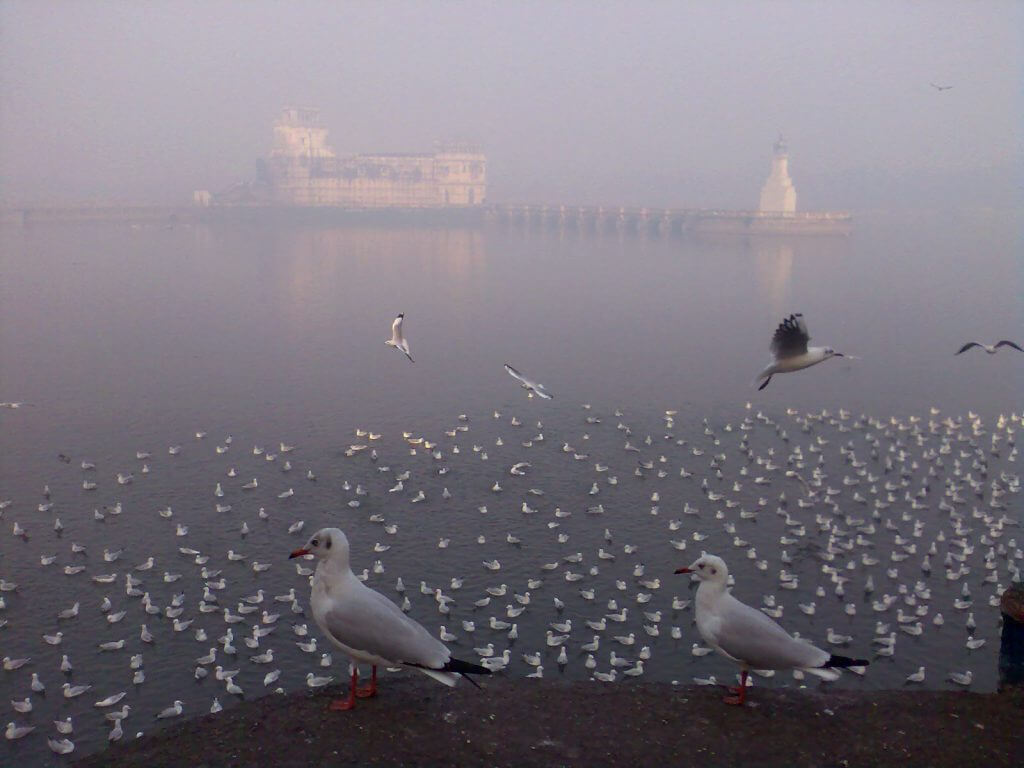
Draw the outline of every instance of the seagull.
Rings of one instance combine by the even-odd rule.
[[[970,686],[973,680],[973,674],[971,670],[968,670],[963,673],[956,672],[954,671],[949,673],[948,679],[955,683],[964,686]]]
[[[126,692],[120,692],[99,701],[95,702],[94,706],[98,708],[104,708],[116,705],[118,703],[126,696]]]
[[[951,89],[955,86],[949,85],[941,85],[931,82],[930,85],[938,91],[942,93],[942,91]]]
[[[1007,340],[1001,340],[992,345],[988,345],[975,341],[969,342],[963,345],[955,354],[958,355],[973,347],[978,347],[985,350],[987,354],[995,354],[998,348],[1005,346],[1024,352],[1024,350],[1014,342]]]
[[[47,742],[52,751],[58,754],[68,754],[74,750],[75,746],[73,742],[66,738],[58,740],[52,739],[48,739]]]
[[[544,399],[553,399],[552,395],[545,391],[544,386],[529,379],[522,374],[510,365],[506,363],[504,366],[505,370],[515,379],[520,382],[521,386],[528,391],[530,397],[534,394]]]
[[[156,715],[156,719],[164,719],[174,717],[183,713],[183,703],[179,700],[175,700],[172,706],[166,708]]]
[[[392,326],[392,338],[385,341],[385,344],[400,350],[406,355],[411,362],[415,362],[411,355],[408,343],[403,334],[402,327],[404,319],[404,313],[399,313],[395,319]]]
[[[798,669],[828,679],[834,679],[839,675],[832,668],[868,665],[866,661],[831,654],[790,635],[771,618],[734,598],[727,588],[729,574],[724,560],[716,556],[705,554],[689,566],[677,569],[676,573],[694,573],[701,582],[696,595],[696,620],[699,633],[707,644],[723,655],[741,665],[740,687],[724,700],[729,704],[742,705],[745,699],[749,669]]]
[[[16,740],[22,738],[28,734],[35,730],[35,726],[18,726],[13,722],[8,722],[5,732],[5,737],[9,740]]]
[[[830,347],[808,347],[807,343],[810,338],[802,313],[796,313],[783,320],[774,333],[770,347],[774,360],[756,376],[755,383],[763,379],[757,390],[762,390],[767,386],[774,374],[800,370],[816,364],[835,356],[845,356]]]
[[[26,714],[24,713],[29,713],[34,709],[30,698],[27,697],[23,700],[11,700],[12,707],[16,712]]]
[[[330,709],[349,710],[355,707],[359,662],[372,664],[371,685],[358,691],[360,698],[376,695],[376,666],[381,665],[392,667],[401,665],[413,667],[449,686],[455,686],[458,674],[491,674],[487,668],[452,657],[448,649],[422,626],[404,614],[398,606],[381,594],[363,584],[350,569],[349,541],[339,528],[324,528],[312,535],[305,546],[292,552],[290,558],[312,555],[319,560],[312,582],[311,605],[314,621],[333,643],[353,660],[349,697],[332,702]]]

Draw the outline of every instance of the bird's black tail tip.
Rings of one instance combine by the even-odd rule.
[[[473,663],[460,660],[452,657],[444,667],[444,671],[462,674],[469,674],[490,675],[491,671],[485,667]]]
[[[838,655],[831,655],[824,666],[827,667],[842,668],[860,666],[866,666],[870,663],[868,660],[856,659]]]

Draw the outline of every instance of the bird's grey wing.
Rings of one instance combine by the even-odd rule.
[[[1014,342],[1007,340],[1000,340],[994,345],[995,349],[1000,347],[1005,346],[1011,347],[1019,351],[1024,352],[1024,350]]]
[[[405,615],[398,606],[376,591],[366,588],[357,591],[347,599],[337,602],[326,614],[324,618],[327,631],[340,643],[354,650],[367,652],[396,663],[414,664],[436,669],[444,666],[450,658],[448,649],[416,622]]]
[[[829,659],[828,653],[790,635],[772,619],[763,613],[742,603],[729,595],[724,598],[717,640],[719,645],[726,653],[756,669],[814,668],[824,665]]]
[[[538,384],[533,386],[533,390],[537,395],[544,399],[553,399],[552,395],[545,391],[543,385]]]
[[[514,378],[524,385],[530,386],[530,382],[518,371],[508,364],[506,363],[504,366],[505,370]]]
[[[961,354],[969,349],[973,347],[981,347],[982,345],[977,342],[968,342],[961,347],[955,354],[957,355]]]
[[[806,354],[809,334],[801,313],[796,313],[783,320],[777,328],[773,336],[770,348],[776,358],[794,357],[799,355]]]

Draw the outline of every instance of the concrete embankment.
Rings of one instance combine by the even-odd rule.
[[[190,720],[78,761],[80,768],[259,766],[588,766],[840,766],[1018,766],[1024,754],[1024,692],[1017,690],[994,694],[947,691],[896,691],[868,692],[755,689],[749,700],[754,704],[740,709],[723,704],[721,688],[675,687],[665,684],[526,681],[497,678],[485,682],[483,691],[465,683],[450,691],[420,676],[396,678],[384,677],[378,698],[360,701],[353,712],[328,711],[331,694],[341,695],[342,689],[262,697],[220,713]],[[146,727],[138,721],[124,730]]]

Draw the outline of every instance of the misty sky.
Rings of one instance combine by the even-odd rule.
[[[0,198],[5,201],[94,199],[185,203],[195,188],[221,189],[254,176],[255,160],[270,150],[272,123],[284,105],[319,106],[337,152],[428,151],[436,139],[470,139],[482,144],[490,160],[491,199],[754,206],[778,131],[786,133],[801,208],[854,204],[843,196],[841,179],[915,177],[949,182],[978,170],[1021,167],[1024,3],[772,2],[647,3],[235,2],[118,2],[1,0],[0,14]],[[940,94],[929,82],[955,86]]]

